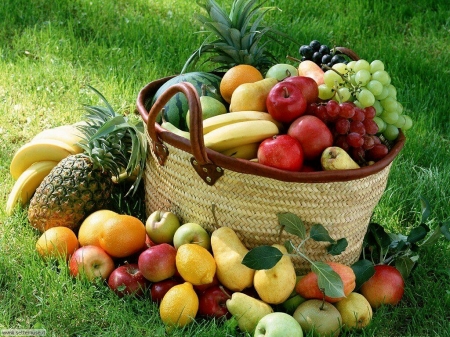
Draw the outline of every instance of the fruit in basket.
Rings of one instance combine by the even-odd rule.
[[[170,79],[159,88],[151,100],[152,101],[146,103],[146,107],[149,111],[151,107],[160,96],[172,85],[182,82],[187,82],[192,84],[200,97],[202,94],[202,86],[205,85],[211,89],[206,91],[207,96],[210,96],[224,103],[224,102],[219,92],[219,89],[221,78],[217,75],[210,73],[197,71],[197,72],[184,73],[176,76]],[[157,122],[161,122],[162,118],[166,121],[171,123],[178,128],[184,131],[188,130],[186,122],[186,116],[188,109],[188,102],[186,96],[181,93],[177,93],[171,97],[164,107],[164,113],[158,117]]]
[[[187,243],[178,248],[176,256],[176,268],[178,272],[184,280],[189,282],[194,285],[203,285],[212,283],[216,272],[216,263],[213,256],[208,250],[201,246],[193,243]]]
[[[221,152],[223,154],[234,158],[238,158],[250,160],[257,158],[257,154],[258,148],[260,144],[259,142],[255,142],[255,143],[246,144],[237,146],[226,150]]]
[[[254,331],[259,321],[265,316],[273,312],[273,310],[271,306],[263,301],[250,296],[240,292],[236,292],[232,294],[231,298],[227,300],[226,305],[230,313],[237,319],[239,328],[244,332],[252,334]]]
[[[145,290],[149,284],[148,280],[144,278],[136,263],[127,264],[122,265],[113,270],[108,279],[108,285],[120,298],[126,295],[141,296],[143,295]]]
[[[301,62],[300,63],[298,67],[298,72],[299,76],[303,76],[311,78],[315,81],[318,86],[322,85],[324,82],[324,72],[318,65],[311,61],[306,60]]]
[[[332,146],[325,149],[322,154],[321,159],[321,165],[324,170],[335,170],[356,169],[360,167],[350,156],[345,150],[341,148],[336,146]]]
[[[300,89],[296,84],[283,81],[276,84],[270,91],[266,100],[266,107],[269,114],[277,121],[288,124],[305,113],[307,106],[307,102]]]
[[[264,78],[260,71],[252,65],[244,64],[239,64],[228,69],[223,76],[220,85],[220,93],[225,101],[229,103],[231,102],[231,98],[233,93],[239,85],[246,83],[253,83],[261,80]]]
[[[332,336],[336,337],[340,334],[342,319],[340,312],[330,303],[323,300],[312,299],[304,302],[295,310],[293,316],[300,325],[304,333],[309,334],[312,330],[312,335],[317,337],[326,336]]]
[[[402,275],[395,267],[388,265],[376,265],[374,275],[367,281],[363,283],[360,289],[361,294],[368,300],[373,309],[378,308],[382,305],[397,305],[403,296],[404,292],[404,281]]]
[[[267,111],[266,100],[268,96],[270,91],[278,82],[275,78],[265,78],[265,79],[252,83],[246,83],[242,84],[236,88],[232,95],[229,108],[229,112],[242,111]]]
[[[294,83],[300,90],[307,102],[307,104],[315,103],[318,99],[318,86],[317,84],[312,78],[304,76],[291,76],[283,80],[283,82],[285,82]]]
[[[275,78],[279,81],[281,81],[288,77],[297,76],[298,72],[297,68],[290,64],[280,63],[279,63],[270,67],[269,69],[266,73],[265,77],[268,78],[270,77]]]
[[[204,120],[214,116],[224,114],[228,112],[227,108],[223,102],[213,97],[207,95],[207,89],[204,84],[202,87],[202,95],[199,97],[202,114],[201,119]],[[185,117],[186,121],[186,124],[189,130],[190,118],[190,114],[189,109]]]
[[[219,282],[227,288],[233,291],[241,291],[252,286],[253,286],[254,270],[242,264],[242,260],[249,250],[244,245],[239,238],[234,230],[228,227],[220,227],[213,232],[211,236],[211,245],[214,258],[216,262],[217,269],[216,271]]]
[[[210,251],[211,246],[211,239],[209,233],[200,225],[196,223],[189,222],[181,225],[175,232],[173,239],[174,248],[178,249],[181,245],[185,244],[194,243],[199,245]]]
[[[173,238],[176,231],[180,226],[180,222],[176,214],[172,212],[168,211],[161,211],[157,210],[150,214],[146,221],[145,225],[147,234],[152,241],[157,244],[162,243],[173,243]]]
[[[188,131],[184,131],[180,129],[171,123],[166,121],[161,122],[161,126],[162,128],[179,136],[188,139],[190,139],[190,134]]]
[[[139,268],[146,279],[152,282],[157,282],[174,276],[176,272],[176,249],[172,246],[166,243],[162,243],[148,248],[141,253],[138,258],[138,264]]]
[[[266,139],[261,142],[258,148],[257,155],[258,161],[260,164],[284,170],[296,172],[301,170],[303,163],[303,150],[299,141],[295,138],[289,135],[278,135]]]
[[[92,88],[104,102],[107,107],[93,106],[85,106],[87,113],[86,124],[79,125],[83,138],[79,145],[83,148],[84,153],[69,156],[59,162],[40,184],[30,202],[28,213],[28,220],[32,226],[42,231],[54,226],[78,227],[86,216],[99,209],[107,208],[113,188],[112,176],[119,176],[123,169],[130,173],[145,166],[147,146],[142,122],[134,122],[114,111],[103,96],[96,90]],[[139,170],[138,176],[132,186],[130,191],[136,191],[144,170]]]
[[[281,312],[275,312],[267,315],[260,319],[255,329],[254,337],[286,337],[288,336],[303,337],[303,331],[300,325],[291,315]]]
[[[296,274],[294,266],[290,257],[285,247],[281,245],[276,244],[272,246],[276,248],[284,255],[282,257],[275,266],[269,269],[256,270],[254,277],[254,286],[260,298],[265,302],[271,304],[279,304],[288,299],[295,287],[296,283]]]
[[[222,286],[217,285],[209,288],[199,294],[199,309],[198,314],[202,316],[208,317],[212,317],[216,318],[225,317],[229,318],[231,316],[226,305],[226,301],[231,298],[231,292]]]
[[[312,61],[324,69],[326,69],[325,66],[330,67],[337,63],[342,63],[346,61],[346,58],[336,50],[332,50],[326,45],[321,43],[317,40],[313,40],[307,45],[302,45],[299,49],[299,53],[302,58],[302,61],[307,60]]]
[[[111,256],[110,256],[101,248],[97,246],[89,245],[78,248],[72,255],[69,261],[69,270],[71,275],[75,277],[82,276],[80,277],[85,277],[89,280],[93,280],[99,278],[106,280],[115,268],[114,262]]]
[[[301,144],[303,151],[305,160],[314,160],[320,158],[320,157],[325,149],[333,145],[333,135],[327,125],[318,118],[311,115],[305,115],[298,118],[292,122],[288,129],[287,134],[297,139]]]
[[[347,329],[361,329],[367,326],[371,322],[373,313],[370,304],[364,296],[359,293],[352,292],[345,298],[336,303],[335,306],[341,314],[343,327]]]

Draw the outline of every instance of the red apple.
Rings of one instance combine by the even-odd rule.
[[[404,293],[404,281],[400,272],[395,267],[387,265],[376,265],[374,274],[370,279],[363,283],[360,289],[361,294],[367,299],[371,306],[375,309],[379,307],[383,304],[392,305],[398,304]]]
[[[215,274],[211,283],[199,285],[193,285],[194,288],[197,293],[200,293],[213,286],[219,286],[220,284],[220,283],[217,277],[217,274]]]
[[[266,102],[267,112],[276,120],[283,123],[290,123],[297,118],[305,113],[307,106],[307,102],[300,90],[295,84],[283,81],[276,84],[270,91],[267,97]]]
[[[142,273],[146,279],[152,282],[157,282],[171,277],[175,275],[176,269],[176,264],[175,260],[176,254],[176,249],[171,245],[166,243],[162,243],[148,248],[139,255],[138,262],[138,266]]]
[[[160,303],[162,299],[169,289],[170,289],[174,286],[183,283],[178,279],[174,278],[170,278],[157,282],[151,284],[150,290],[151,300],[157,303]]]
[[[309,77],[303,76],[291,76],[284,79],[283,82],[287,82],[294,83],[301,91],[308,104],[315,103],[318,99],[318,93],[319,95],[318,86],[316,82],[316,81]]]
[[[224,317],[230,318],[230,314],[228,310],[226,305],[226,301],[231,298],[231,290],[226,289],[222,286],[213,286],[203,291],[199,296],[199,305],[198,314],[202,316],[211,317],[217,318]]]
[[[297,139],[300,143],[303,150],[305,160],[314,160],[318,159],[326,148],[333,145],[333,137],[332,133],[326,124],[316,117],[311,115],[306,115],[298,118],[292,122],[288,129],[287,134]]]
[[[138,267],[139,264],[133,263],[122,265],[113,270],[108,279],[108,284],[111,289],[120,297],[127,295],[141,296],[144,294],[144,290],[148,287],[149,283],[147,279],[145,279]]]
[[[276,135],[261,142],[258,148],[257,155],[258,161],[260,164],[285,170],[292,171],[300,171],[303,164],[303,150],[298,140],[288,135]]]
[[[87,245],[79,248],[74,252],[69,261],[69,270],[71,275],[75,277],[82,275],[86,276],[90,281],[98,277],[103,279],[107,279],[115,268],[114,262],[111,256],[106,253],[102,248],[92,245]]]

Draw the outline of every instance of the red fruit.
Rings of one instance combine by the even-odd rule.
[[[362,284],[360,290],[361,294],[365,297],[373,308],[377,308],[384,304],[389,305],[397,305],[400,301],[404,293],[404,281],[402,275],[395,267],[387,265],[376,265],[374,275],[369,280]]]
[[[318,86],[315,80],[309,77],[303,76],[291,76],[284,79],[283,82],[290,82],[295,84],[301,91],[308,104],[315,103],[318,99],[319,90],[318,92]]]
[[[183,283],[179,280],[174,278],[170,278],[170,279],[163,280],[158,282],[152,283],[150,290],[151,300],[157,303],[160,303],[162,299],[169,289],[170,289],[174,286]]]
[[[228,310],[226,305],[226,301],[231,298],[232,292],[222,286],[215,285],[207,289],[199,295],[199,305],[198,314],[202,316],[218,318],[226,316],[228,318],[231,316]]]
[[[266,105],[268,113],[276,120],[283,123],[290,123],[297,118],[305,113],[307,108],[307,102],[300,90],[295,84],[283,81],[276,84],[270,91],[266,100]]]
[[[300,171],[303,164],[303,150],[298,140],[288,135],[279,135],[263,140],[258,148],[257,155],[258,161],[260,164],[284,170],[293,171]]]
[[[383,158],[388,154],[389,150],[386,145],[379,143],[381,144],[377,144],[375,140],[375,144],[371,149],[367,150],[366,156],[368,160],[378,161],[379,160]]]
[[[176,271],[176,264],[175,260],[176,256],[176,249],[172,246],[166,243],[162,243],[148,248],[139,255],[138,262],[138,266],[145,278],[152,282],[157,282],[171,277],[175,275]]]
[[[333,145],[333,136],[330,130],[325,123],[315,116],[307,115],[298,118],[292,122],[287,132],[287,134],[297,139],[301,144],[303,151],[305,160],[313,160],[318,159],[326,148]]]
[[[144,278],[136,263],[127,264],[120,266],[113,270],[108,279],[108,284],[111,289],[120,297],[127,295],[142,296],[145,290],[149,284],[148,280]]]
[[[197,293],[200,293],[211,287],[215,286],[219,286],[220,285],[219,281],[217,277],[217,274],[215,274],[211,283],[199,285],[193,285],[194,288]]]

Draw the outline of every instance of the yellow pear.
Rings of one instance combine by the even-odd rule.
[[[239,328],[244,332],[253,333],[257,325],[261,318],[273,312],[272,307],[268,304],[260,300],[240,292],[236,292],[232,294],[231,298],[226,301],[226,305],[228,310],[236,319],[238,323]]]
[[[344,328],[351,329],[361,329],[367,326],[371,321],[373,312],[370,304],[364,296],[356,292],[352,292],[346,297],[335,304],[342,317],[342,324]]]
[[[265,79],[251,83],[245,83],[238,86],[235,90],[232,95],[230,104],[229,109],[230,112],[243,111],[267,111],[266,104],[266,100],[269,93],[273,86],[279,82],[276,78],[265,78]]]
[[[211,247],[217,266],[216,271],[217,277],[221,284],[233,291],[240,291],[253,285],[254,270],[242,264],[242,260],[249,250],[245,247],[233,229],[228,227],[221,227],[213,232],[211,236]]]
[[[279,260],[275,266],[270,269],[264,270],[259,270],[255,271],[254,280],[254,287],[261,299],[265,302],[271,304],[280,304],[287,300],[290,296],[295,287],[297,278],[294,266],[291,259],[285,247],[281,245],[276,244],[272,246],[283,252],[283,257]]]
[[[332,146],[325,149],[321,156],[321,165],[324,170],[335,170],[354,169],[361,168],[350,156],[345,150],[341,148],[336,146]]]

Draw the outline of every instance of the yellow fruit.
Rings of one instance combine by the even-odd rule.
[[[67,227],[52,227],[44,232],[39,238],[36,243],[36,249],[39,254],[43,257],[52,257],[54,258],[63,257],[67,260],[75,251],[79,246],[77,238],[75,234],[72,230]]]
[[[256,67],[249,65],[241,64],[231,68],[225,72],[220,84],[220,92],[223,98],[226,102],[230,103],[232,95],[235,89],[240,85],[246,83],[251,83],[262,80],[264,78],[260,71]]]
[[[213,256],[207,249],[197,244],[192,244],[188,243],[180,246],[177,251],[176,258],[176,266],[179,273],[184,280],[193,284],[194,285],[199,285],[211,283],[216,272],[216,264]]]
[[[361,329],[367,326],[371,322],[373,313],[372,308],[370,304],[366,298],[362,295],[356,292],[352,292],[345,298],[336,303],[335,302],[335,306],[341,314],[342,318],[342,324],[345,328],[350,329]]]
[[[187,282],[171,287],[161,301],[159,310],[161,319],[168,328],[183,327],[192,322],[193,322],[197,314],[199,305],[199,299],[191,283]]]
[[[81,246],[91,245],[100,246],[99,240],[101,232],[103,226],[110,218],[119,215],[115,212],[110,210],[99,210],[92,213],[83,221],[79,229],[78,234],[78,239]]]

